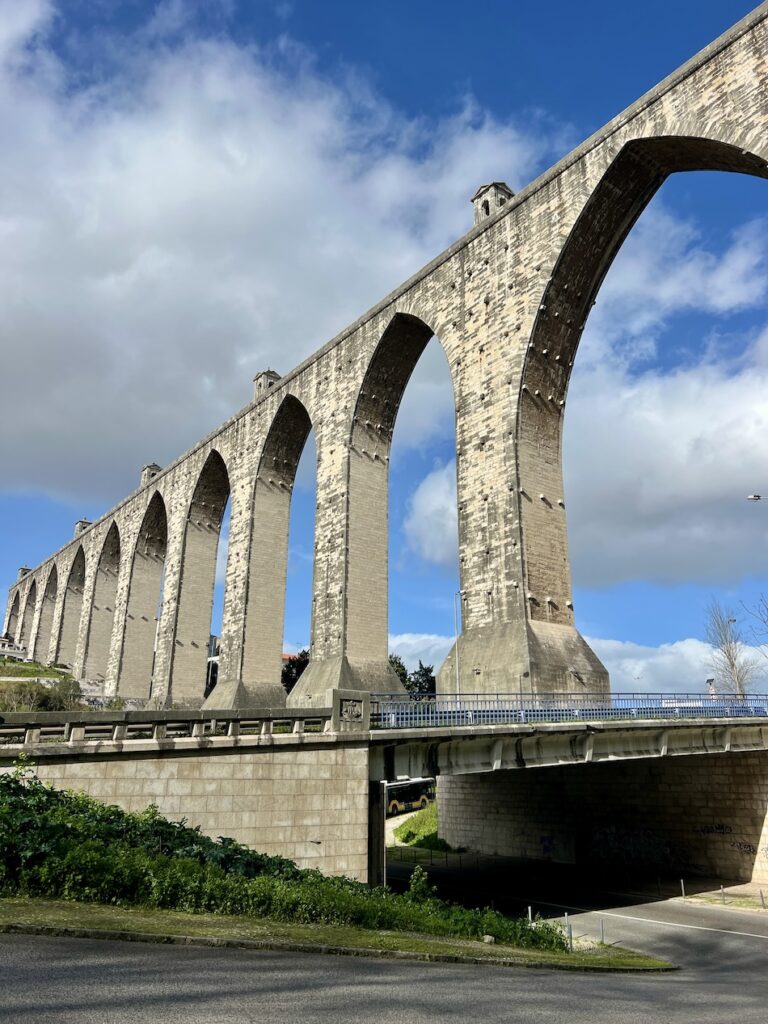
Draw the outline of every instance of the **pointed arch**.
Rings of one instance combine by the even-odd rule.
[[[248,687],[258,689],[267,703],[284,702],[285,696],[281,683],[283,634],[284,630],[291,498],[297,467],[312,427],[310,417],[304,405],[294,395],[288,395],[281,404],[271,424],[261,456],[254,486],[243,649],[242,679]]]
[[[29,657],[32,653],[30,644],[35,610],[37,601],[37,581],[33,580],[28,590],[24,605],[24,609],[21,621],[21,630],[20,634],[19,645],[27,650]]]
[[[149,503],[140,527],[132,562],[127,601],[127,608],[118,678],[118,693],[124,697],[148,698],[150,694],[155,652],[158,615],[161,601],[167,551],[168,529],[166,506],[160,493],[156,491]]]
[[[637,139],[625,144],[608,168],[582,210],[560,252],[539,308],[524,361],[517,412],[517,446],[520,478],[534,491],[563,496],[561,457],[563,414],[571,370],[589,313],[607,273],[628,234],[663,182],[673,173],[702,170],[735,172],[768,179],[768,166],[763,158],[746,150],[718,141],[686,135]],[[547,602],[530,603],[530,619],[573,627],[571,584],[564,516],[559,515],[556,506],[521,505],[526,592],[548,595]],[[547,528],[543,528],[542,515],[548,518]]]
[[[119,530],[116,523],[112,522],[103,544],[96,571],[96,576],[90,613],[83,671],[83,678],[102,682],[106,676],[114,619],[118,578],[121,555],[121,543]]]
[[[218,547],[223,517],[230,494],[230,482],[226,465],[220,453],[214,449],[210,452],[199,475],[190,504],[185,531],[179,587],[174,648],[171,669],[171,692],[173,700],[202,701],[206,685],[206,675]]]
[[[398,313],[389,323],[372,356],[356,402],[350,437],[348,501],[349,505],[349,529],[346,590],[347,655],[352,663],[373,661],[388,665],[388,514],[389,458],[396,417],[408,382],[434,331],[427,323],[413,315]]]
[[[58,593],[58,572],[54,562],[50,569],[42,598],[38,629],[32,654],[37,661],[43,664],[49,663],[53,621]]]
[[[638,139],[624,145],[595,188],[576,221],[558,257],[535,322],[525,369],[532,374],[544,349],[553,357],[560,355],[561,368],[566,376],[597,294],[608,270],[635,223],[663,183],[671,174],[689,171],[717,171],[741,173],[768,179],[768,166],[763,158],[732,145],[699,137],[676,136]]]
[[[73,560],[67,579],[57,653],[55,659],[56,663],[71,669],[74,663],[82,611],[85,576],[85,558],[82,545],[80,545]]]
[[[18,590],[14,594],[9,613],[7,624],[6,635],[16,643],[17,641],[17,632],[19,627],[20,611],[20,598]]]

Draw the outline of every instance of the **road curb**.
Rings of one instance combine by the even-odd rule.
[[[663,967],[613,967],[605,965],[561,965],[538,961],[519,960],[507,958],[482,958],[455,954],[423,953],[401,950],[381,950],[368,947],[350,947],[265,939],[233,939],[211,936],[195,936],[151,933],[118,929],[103,929],[6,923],[0,925],[0,934],[19,934],[177,945],[242,949],[260,951],[295,952],[358,957],[377,959],[457,964],[498,967],[558,970],[585,973],[618,973],[641,974],[666,973],[679,969],[674,965]]]

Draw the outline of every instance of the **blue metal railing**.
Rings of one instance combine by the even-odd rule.
[[[487,694],[435,695],[372,694],[371,728],[385,729],[474,726],[509,724],[574,723],[582,721],[662,720],[693,718],[718,719],[752,717],[768,717],[768,695],[751,695],[653,694],[591,694],[582,692],[555,694]]]

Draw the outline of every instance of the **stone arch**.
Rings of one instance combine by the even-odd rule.
[[[177,701],[202,702],[206,684],[206,675],[211,618],[213,605],[217,555],[223,517],[230,494],[230,477],[221,453],[213,449],[208,456],[198,477],[189,508],[184,536],[176,620],[175,638],[171,668],[171,700]]]
[[[288,564],[288,546],[291,500],[297,467],[312,427],[311,419],[303,403],[289,393],[282,402],[269,428],[254,483],[243,645],[242,680],[248,690],[258,690],[260,703],[285,703],[285,693],[281,684],[282,655]]]
[[[54,562],[50,569],[42,597],[37,635],[35,641],[33,655],[39,662],[45,664],[49,662],[54,614],[58,593],[58,572]]]
[[[118,692],[122,697],[148,698],[150,694],[155,654],[157,625],[163,585],[168,538],[168,527],[166,507],[161,494],[156,490],[149,503],[140,527],[132,561],[128,591],[126,616],[118,678]]]
[[[19,639],[19,645],[27,650],[29,656],[33,655],[30,644],[35,611],[37,600],[37,584],[36,580],[32,580],[25,599],[23,613],[21,619],[21,627]]]
[[[566,535],[561,461],[563,414],[572,367],[587,318],[607,272],[634,224],[664,181],[673,173],[701,170],[726,171],[768,178],[768,166],[762,157],[738,147],[710,139],[687,136],[667,136],[629,141],[613,160],[582,209],[559,254],[540,303],[524,362],[517,408],[518,483],[523,550],[524,582],[531,620],[573,626],[570,573]]]
[[[356,399],[348,436],[347,487],[346,494],[347,550],[344,562],[343,610],[344,660],[334,678],[359,688],[382,691],[397,691],[403,687],[388,663],[388,506],[389,456],[395,421],[406,386],[418,361],[435,332],[423,319],[411,313],[397,312],[388,323],[369,361]],[[323,674],[312,663],[292,693],[289,703],[298,705],[329,685],[330,672]],[[312,646],[313,663],[324,659],[322,644],[335,638],[321,636],[316,606],[313,615]]]
[[[434,331],[421,319],[411,314],[397,313],[387,326],[370,360],[356,402],[351,426],[348,472],[348,503],[349,531],[346,588],[347,656],[352,663],[374,660],[388,664],[388,506],[389,456],[396,417],[407,384]]]
[[[388,521],[389,455],[395,422],[404,391],[429,341],[437,336],[424,319],[411,313],[398,312],[392,317],[374,352],[356,399],[349,437],[348,500],[349,531],[346,588],[347,655],[353,664],[372,657],[388,663],[387,625],[388,621],[388,562],[389,528]],[[452,372],[455,408],[456,387]]]
[[[18,590],[14,594],[11,604],[7,623],[6,636],[16,642],[17,640],[17,633],[19,625],[20,609],[20,596]]]
[[[82,545],[79,545],[68,574],[64,596],[62,618],[56,655],[56,663],[71,669],[73,666],[76,652],[79,629],[82,613],[83,597],[85,582],[85,558]]]
[[[102,682],[106,677],[114,620],[118,577],[121,557],[121,543],[119,530],[116,523],[112,521],[103,544],[97,566],[87,634],[83,673],[84,679]]]

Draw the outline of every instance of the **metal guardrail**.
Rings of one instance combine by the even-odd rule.
[[[598,722],[697,718],[726,719],[748,717],[768,717],[768,695],[747,695],[743,696],[688,694],[588,694],[584,692],[559,694],[470,694],[455,696],[436,696],[389,694],[373,694],[371,704],[371,729],[400,729],[518,724]]]

